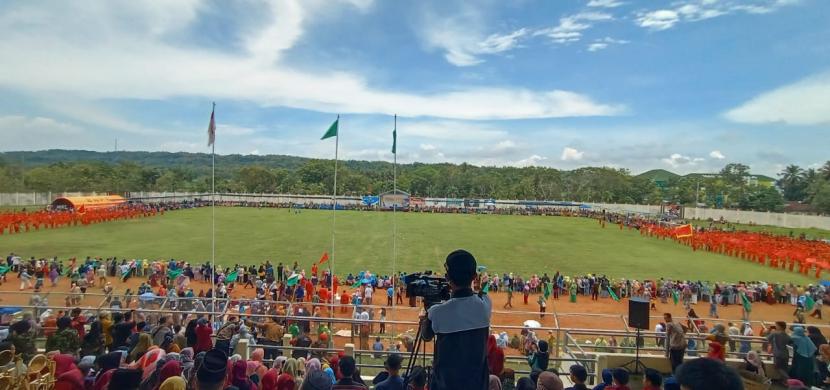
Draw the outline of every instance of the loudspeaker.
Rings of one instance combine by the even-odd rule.
[[[628,325],[632,328],[646,330],[650,330],[649,317],[649,300],[631,299],[629,301]]]

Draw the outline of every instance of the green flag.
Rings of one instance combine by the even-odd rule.
[[[610,296],[614,301],[619,302],[620,300],[620,299],[609,285],[607,288],[607,289],[610,295]]]
[[[0,266],[0,275],[2,275],[6,273],[10,270],[10,267],[8,266]]]
[[[490,285],[491,283],[488,281],[483,287],[481,291],[486,294],[487,293],[489,293]]]
[[[679,301],[679,296],[677,291],[675,290],[672,291],[672,296],[674,304],[677,305]]]
[[[395,154],[396,154],[396,129],[393,129],[393,138],[392,153]]]
[[[237,281],[238,271],[235,271],[230,273],[225,277],[225,282],[231,283]]]
[[[807,295],[805,301],[805,307],[807,311],[812,311],[815,304],[815,303],[814,299],[809,295]]]
[[[293,274],[287,279],[286,284],[287,286],[291,287],[295,285],[299,282],[300,278],[300,275],[295,273],[296,274]]]
[[[362,283],[360,282],[362,281],[358,280],[352,285],[352,288],[356,288],[360,287]]]
[[[545,283],[544,284],[544,289],[543,293],[544,295],[544,299],[547,300],[552,294],[551,283],[549,282]]]
[[[751,303],[745,293],[741,293],[742,302],[744,310],[748,313],[751,312],[752,307]]]
[[[339,115],[338,117],[331,125],[321,139],[322,140],[333,137],[337,137],[338,133]]]
[[[182,274],[183,270],[181,269],[169,269],[167,273],[167,277],[170,279],[175,279],[180,275]]]

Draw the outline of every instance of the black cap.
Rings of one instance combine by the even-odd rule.
[[[208,384],[217,383],[225,379],[226,375],[228,360],[227,354],[226,354],[220,350],[212,349],[205,354],[202,364],[197,372],[197,379],[199,382]]]

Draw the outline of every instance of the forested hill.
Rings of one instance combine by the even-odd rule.
[[[782,191],[787,200],[799,200],[830,208],[830,162],[819,170],[804,170],[796,166],[788,166],[778,183],[781,193],[773,185],[772,180],[748,180],[759,176],[750,174],[748,165],[729,163],[717,174],[679,176],[668,171],[654,170],[635,176],[627,170],[603,167],[586,167],[568,171],[539,167],[482,167],[465,164],[403,164],[398,166],[398,188],[417,196],[467,198],[542,199],[627,203],[656,203],[667,201],[685,204],[702,203],[715,207],[735,207],[743,209],[778,211],[783,207]],[[35,191],[63,192],[68,191],[123,192],[130,191],[206,191],[210,189],[211,155],[206,153],[134,152],[99,152],[75,150],[48,150],[32,152],[0,152],[0,192]],[[333,183],[333,161],[282,155],[216,155],[216,191],[312,194],[330,194]],[[355,195],[377,194],[392,189],[392,163],[376,161],[344,161],[338,171],[338,194]]]

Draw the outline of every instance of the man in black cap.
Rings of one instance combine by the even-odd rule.
[[[196,375],[196,390],[221,390],[224,386],[228,361],[227,354],[220,350],[212,349],[205,354],[202,364],[199,368]]]
[[[389,355],[384,364],[384,366],[388,374],[388,378],[378,384],[373,388],[376,390],[405,390],[403,379],[399,376],[399,371],[401,367],[402,359],[401,354],[394,353]]]
[[[427,314],[422,316],[423,340],[429,341],[436,337],[433,362],[433,370],[429,390],[451,390],[460,389],[483,390],[489,387],[489,372],[486,355],[486,349],[489,332],[492,303],[487,295],[474,293],[471,286],[476,274],[477,265],[474,256],[465,250],[456,250],[448,255],[445,262],[446,277],[452,290],[452,298],[446,302],[430,307]]]

